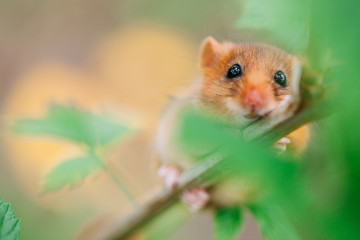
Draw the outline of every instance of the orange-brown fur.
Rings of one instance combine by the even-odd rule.
[[[203,43],[200,55],[200,66],[202,73],[201,85],[195,85],[195,89],[190,91],[186,97],[173,102],[161,119],[155,140],[158,156],[164,165],[174,165],[184,170],[188,168],[192,163],[191,159],[183,155],[181,151],[177,151],[170,141],[173,128],[177,115],[186,104],[195,104],[204,105],[213,109],[215,113],[235,121],[242,121],[242,119],[262,117],[271,113],[280,113],[275,110],[282,109],[286,105],[294,94],[293,88],[297,82],[300,72],[300,65],[296,58],[279,49],[264,44],[252,43],[246,43],[236,44],[228,42],[221,44],[209,36]],[[241,179],[225,179],[209,189],[211,203],[220,206],[228,206],[248,201],[257,194]],[[291,141],[290,146],[298,153],[304,150],[309,139],[309,129],[305,125],[287,136]],[[235,64],[239,64],[242,70],[240,75],[233,77],[228,77],[228,70]],[[281,85],[274,80],[274,74],[279,71],[283,72],[286,77],[287,85]]]
[[[263,44],[255,43],[246,43],[236,44],[229,42],[221,44],[211,37],[208,37],[203,44],[200,56],[200,67],[203,74],[203,78],[200,90],[200,99],[205,103],[211,106],[216,110],[227,115],[242,114],[243,116],[260,117],[272,111],[286,96],[291,94],[289,87],[283,88],[276,83],[273,78],[276,71],[281,70],[287,77],[287,83],[291,85],[291,80],[294,57],[277,48]],[[291,145],[298,153],[304,150],[309,139],[309,130],[307,126],[304,126],[295,131],[288,136],[291,142]],[[246,95],[255,88],[264,101],[262,108],[256,112],[253,107],[247,106]],[[226,78],[227,71],[235,63],[241,64],[242,72],[241,77],[230,80]],[[232,111],[235,109],[229,109],[229,102],[238,110],[236,114]]]
[[[295,150],[296,153],[299,154],[305,150],[310,139],[310,132],[309,127],[310,126],[307,125],[303,126],[294,131],[287,136],[290,139],[291,143],[290,142],[290,147]]]
[[[275,109],[284,100],[286,96],[291,96],[290,84],[291,85],[296,58],[279,49],[264,44],[252,43],[245,43],[237,44],[226,42],[222,44],[218,43],[215,39],[208,37],[203,44],[200,56],[200,65],[203,75],[202,83],[200,87],[199,96],[202,102],[213,107],[213,109],[221,114],[234,117],[236,119],[240,117],[251,118],[261,117],[266,115]],[[220,183],[210,191],[212,202],[218,205],[232,205],[241,202],[246,202],[253,194],[246,184],[239,186],[239,181],[232,179],[228,179]],[[308,126],[303,126],[286,136],[290,141],[289,147],[299,154],[305,149],[309,139],[309,130]],[[234,78],[227,78],[227,73],[233,64],[239,64],[241,67],[241,76]],[[287,86],[281,86],[274,81],[274,76],[277,71],[281,71],[286,75]],[[251,96],[252,92],[256,92],[255,97]]]

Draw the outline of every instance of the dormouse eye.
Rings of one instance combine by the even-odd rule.
[[[237,78],[237,77],[241,76],[242,72],[241,67],[239,64],[234,64],[234,65],[230,67],[230,70],[229,68],[227,75],[225,76],[229,79]]]
[[[285,74],[281,71],[277,71],[274,76],[274,81],[282,87],[283,87],[283,88],[287,86]]]

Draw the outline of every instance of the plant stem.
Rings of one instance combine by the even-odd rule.
[[[118,216],[117,221],[112,223],[110,229],[109,228],[94,232],[92,228],[87,230],[94,239],[125,239],[144,225],[176,203],[183,192],[201,184],[201,180],[208,174],[212,172],[220,164],[227,158],[220,156],[216,153],[207,157],[182,174],[177,188],[173,191],[168,191],[162,190],[146,203],[138,208],[131,214],[125,218]],[[309,86],[309,89],[302,91],[302,100],[295,111],[285,118],[283,116],[265,117],[246,127],[243,134],[244,139],[251,141],[264,141],[268,143],[273,143],[281,137],[285,136],[303,125],[322,118],[331,113],[329,103],[328,92],[329,88],[323,89],[321,96],[313,94],[315,92],[310,90],[316,90],[318,86]],[[115,176],[109,172],[110,175],[119,186],[128,198],[133,202],[133,197]]]
[[[124,239],[129,236],[152,219],[160,214],[178,201],[180,195],[185,191],[197,185],[200,178],[202,178],[221,162],[222,157],[215,157],[206,159],[200,162],[192,168],[182,174],[178,188],[174,191],[161,191],[149,201],[123,220],[115,222],[112,228],[97,234],[101,236],[95,239]],[[265,139],[268,141],[276,141],[279,136],[283,136],[295,130],[300,126],[319,119],[330,113],[327,109],[323,109],[329,105],[323,100],[307,104],[305,107],[303,104],[293,117],[270,129],[263,128],[259,131],[256,125],[262,125],[266,124],[267,119],[263,119],[251,126],[252,130],[249,131],[251,141],[257,141]],[[319,107],[324,111],[321,114],[317,111]]]
[[[107,169],[105,170],[109,177],[112,179],[122,192],[129,202],[131,202],[136,208],[138,205],[138,204],[135,198],[131,193],[125,186],[118,178],[110,169]]]
[[[212,169],[216,168],[217,164],[223,159],[221,157],[214,155],[197,164],[192,168],[187,171],[181,176],[179,181],[179,185],[177,189],[173,191],[169,191],[163,190],[153,197],[152,199],[142,206],[141,206],[134,212],[122,221],[115,222],[111,229],[106,229],[106,231],[94,233],[93,236],[96,235],[95,239],[124,239],[132,233],[144,225],[152,219],[160,214],[171,206],[178,201],[179,197],[181,193],[193,187],[197,186],[199,179],[205,176]]]
[[[103,163],[104,167],[104,169],[107,174],[111,179],[118,187],[124,195],[129,202],[133,204],[133,206],[137,207],[138,205],[138,204],[135,198],[127,188],[110,168],[105,162],[103,159],[105,159],[103,152],[96,151],[95,149],[91,148],[90,150],[90,154],[94,155]]]

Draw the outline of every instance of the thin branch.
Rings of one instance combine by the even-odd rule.
[[[217,164],[221,162],[221,157],[211,156],[182,174],[180,179],[178,188],[173,191],[169,191],[163,190],[156,195],[149,201],[147,203],[136,210],[130,215],[121,221],[116,221],[111,225],[111,229],[102,229],[102,232],[92,233],[92,239],[124,239],[138,229],[146,224],[147,222],[160,214],[178,201],[179,197],[185,190],[193,188],[198,184],[198,180],[202,178],[212,169],[216,168]]]
[[[185,172],[182,176],[178,188],[172,192],[162,191],[155,196],[148,202],[122,221],[118,221],[112,227],[112,229],[108,229],[101,234],[102,235],[95,239],[124,239],[144,225],[150,220],[157,216],[174,204],[179,198],[183,192],[197,185],[197,181],[203,177],[207,172],[221,162],[222,158],[220,157],[211,157],[201,162]],[[322,99],[323,100],[311,101],[301,105],[295,115],[278,125],[268,128],[260,127],[267,124],[267,118],[263,119],[251,125],[246,129],[247,139],[254,141],[259,141],[268,140],[275,141],[295,130],[299,127],[310,122],[315,121],[329,114],[328,102]]]
[[[136,208],[138,205],[138,204],[135,198],[131,193],[125,186],[112,171],[108,168],[109,169],[105,169],[105,171],[107,174],[113,181],[124,195],[129,202],[131,202]]]
[[[94,155],[95,156],[101,161],[104,166],[106,166],[108,167],[104,167],[104,170],[105,172],[109,177],[116,185],[123,194],[128,201],[135,207],[139,206],[134,196],[122,182],[113,171],[111,167],[108,166],[104,163],[103,159],[105,159],[105,157],[101,153],[97,152],[94,148],[89,148],[91,149],[87,149],[90,155]]]

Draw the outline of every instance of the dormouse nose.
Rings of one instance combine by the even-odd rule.
[[[244,89],[244,95],[242,99],[243,103],[244,106],[252,108],[257,108],[262,107],[265,105],[266,97],[264,91],[260,91],[262,90],[255,86],[251,86],[246,89]]]

